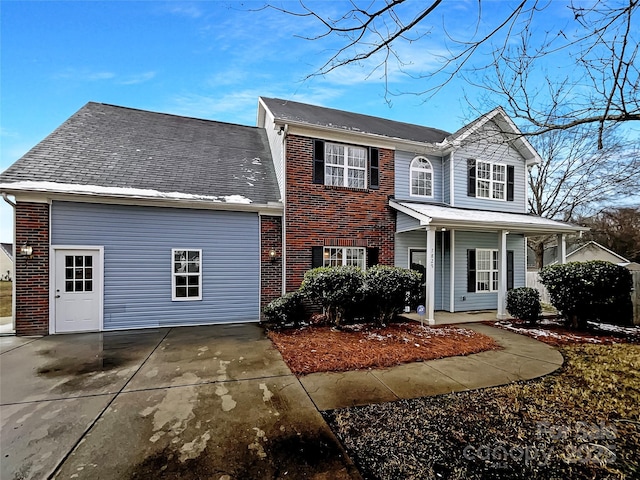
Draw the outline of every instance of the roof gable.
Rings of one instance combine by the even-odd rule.
[[[595,251],[599,250],[608,254],[612,256],[622,263],[626,263],[630,261],[615,252],[592,240],[583,245],[582,245],[569,253],[567,253],[567,258],[575,255],[585,251],[591,249]]]
[[[46,138],[0,175],[0,181],[6,189],[8,184],[33,186],[51,183],[66,185],[77,185],[119,189],[134,189],[159,192],[180,192],[193,196],[224,198],[229,204],[240,198],[259,204],[279,201],[280,197],[265,129],[158,113],[90,102],[83,107]]]
[[[489,122],[495,123],[505,138],[523,157],[528,165],[533,164],[541,163],[542,159],[531,144],[501,107],[497,107],[489,112],[482,115],[446,138],[444,142],[454,147],[461,145],[468,138],[478,132]]]
[[[259,102],[274,115],[275,120],[283,123],[300,124],[363,134],[367,134],[412,141],[434,144],[442,142],[449,134],[443,130],[366,115],[313,105],[275,98],[260,97]]]

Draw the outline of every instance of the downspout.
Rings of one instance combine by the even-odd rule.
[[[11,271],[12,279],[12,322],[13,330],[15,333],[16,309],[16,264],[17,254],[16,231],[16,203],[9,199],[6,192],[2,192],[2,197],[6,203],[7,203],[12,207],[13,213],[13,252],[12,273]]]
[[[10,205],[15,209],[16,205],[14,202],[9,199],[7,194],[6,192],[2,192],[2,197],[5,201],[6,202]]]

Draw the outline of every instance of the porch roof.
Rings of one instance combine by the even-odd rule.
[[[431,226],[438,228],[473,230],[508,230],[512,233],[520,233],[534,235],[569,233],[575,233],[589,230],[587,228],[532,215],[481,210],[464,209],[437,205],[389,200],[390,206],[396,210],[412,217],[419,222],[415,229]]]

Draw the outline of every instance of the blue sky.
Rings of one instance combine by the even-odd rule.
[[[0,109],[0,171],[5,169],[89,101],[94,101],[156,111],[250,125],[254,125],[258,95],[280,97],[455,131],[475,115],[463,98],[464,91],[473,98],[475,92],[455,81],[427,101],[413,95],[395,96],[391,107],[384,101],[384,85],[379,72],[371,74],[371,63],[347,68],[322,77],[304,78],[319,67],[335,46],[328,42],[310,42],[295,35],[316,33],[316,24],[306,19],[294,18],[272,10],[258,10],[263,2],[197,1],[21,1],[1,0],[0,5],[1,58]],[[443,51],[442,40],[435,38],[410,51],[411,64],[404,67],[414,73],[428,69],[434,62],[433,52]],[[476,1],[459,0],[447,3],[446,8],[456,28],[465,29],[472,24]],[[12,241],[12,211],[6,203],[0,201],[0,242]],[[391,70],[389,78],[393,89],[404,90],[409,78]],[[489,15],[505,8],[506,2],[483,2]],[[341,2],[317,2],[325,10],[339,10]],[[558,19],[567,14],[566,10],[552,6]],[[296,3],[280,2],[284,7],[295,7]]]

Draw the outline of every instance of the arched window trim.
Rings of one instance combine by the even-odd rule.
[[[410,196],[414,197],[427,198],[434,198],[434,171],[433,166],[431,162],[427,157],[423,156],[417,156],[411,161],[410,168],[410,180],[409,184]],[[430,194],[426,195],[417,193],[414,193],[414,175],[420,173],[427,173],[427,171],[430,175]],[[428,163],[428,169],[424,164],[420,165],[421,161]]]

